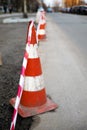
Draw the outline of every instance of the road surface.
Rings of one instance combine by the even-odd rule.
[[[40,45],[41,59],[42,59],[45,82],[47,93],[59,106],[59,107],[55,112],[51,112],[43,114],[39,116],[38,115],[36,119],[36,124],[32,125],[32,130],[83,130],[87,130],[87,55],[85,55],[87,52],[82,50],[86,45],[87,47],[86,41],[87,31],[86,27],[87,27],[87,20],[86,16],[80,16],[65,14],[49,14],[47,18],[47,40],[41,43]],[[84,34],[81,35],[80,33],[83,33],[84,30]],[[81,46],[85,46],[82,49]],[[80,34],[81,38],[77,36],[79,36]],[[82,43],[82,39],[83,41],[85,43]],[[84,27],[83,29],[81,28]]]

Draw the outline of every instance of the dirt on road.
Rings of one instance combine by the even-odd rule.
[[[14,24],[0,24],[0,50],[2,61],[2,65],[0,67],[0,130],[9,130],[10,128],[13,111],[14,110],[12,106],[9,104],[9,100],[13,97],[15,97],[17,93],[18,86],[22,64],[24,54],[25,46],[27,31],[28,23],[16,23]],[[33,120],[33,118],[23,118],[18,115],[17,119],[16,126],[15,130],[29,130],[30,127]]]

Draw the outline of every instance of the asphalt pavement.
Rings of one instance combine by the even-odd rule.
[[[87,102],[86,104],[87,98],[87,82],[85,72],[83,68],[84,68],[84,63],[80,60],[81,55],[80,51],[74,46],[72,41],[61,29],[51,18],[48,14],[47,16],[47,25],[46,32],[47,38],[46,40],[41,42],[39,47],[40,55],[42,63],[44,77],[46,90],[48,95],[51,97],[54,102],[58,104],[58,108],[55,111],[42,114],[35,117],[35,121],[33,125],[32,126],[31,130],[87,130]]]

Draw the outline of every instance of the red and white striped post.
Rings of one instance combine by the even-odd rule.
[[[15,103],[14,110],[12,118],[11,127],[10,125],[10,130],[15,130],[16,121],[17,119],[18,109],[20,102],[23,90],[24,84],[25,68],[26,69],[29,52],[29,49],[31,37],[31,29],[33,25],[34,22],[32,21],[30,21],[31,23],[28,28],[28,32],[27,41],[25,52],[23,60],[22,68],[19,82],[18,89],[18,90]]]

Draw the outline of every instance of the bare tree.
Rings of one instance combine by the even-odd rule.
[[[22,1],[24,2],[23,6],[24,5],[23,17],[26,18],[28,17],[27,10],[27,1],[26,0]]]
[[[59,8],[59,2],[57,1],[54,2],[54,7],[53,8],[55,12],[58,12]]]
[[[41,4],[43,7],[43,1],[42,0],[0,0],[0,4],[4,5],[3,4],[3,3],[7,3],[8,5],[8,1],[10,1],[10,2],[13,6],[14,9],[18,12],[26,12],[24,13],[29,12],[36,12],[39,6],[40,8]],[[45,5],[44,4],[44,6],[45,6]]]
[[[36,12],[38,8],[40,5],[39,1],[37,0],[27,0],[28,2],[27,1],[28,11],[31,12]]]

